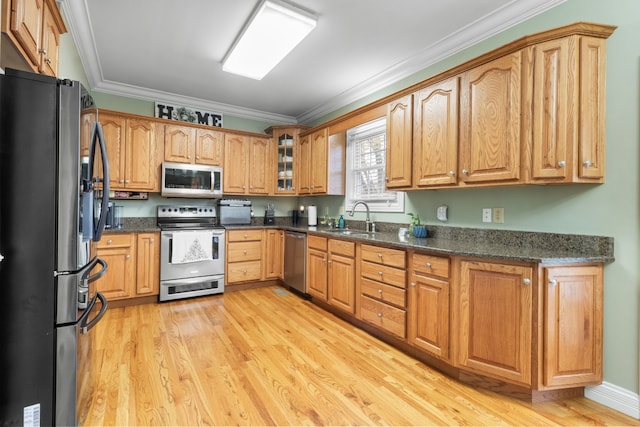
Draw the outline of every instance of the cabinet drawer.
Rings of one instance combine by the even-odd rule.
[[[232,262],[256,260],[260,260],[262,253],[261,254],[262,242],[250,241],[248,242],[239,242],[233,243],[228,245],[227,256],[227,262]]]
[[[337,254],[349,257],[355,257],[355,243],[347,241],[339,240],[332,240],[334,239],[328,241],[328,246],[330,254]]]
[[[402,268],[406,268],[405,252],[404,250],[400,250],[367,245],[361,245],[361,257],[363,260],[395,267]]]
[[[262,236],[263,230],[261,229],[244,229],[242,230],[229,230],[227,233],[227,237],[229,242],[254,241],[258,241],[262,240]]]
[[[406,288],[406,271],[396,268],[386,266],[365,261],[361,261],[361,276],[377,281],[402,288]]]
[[[405,303],[406,299],[406,291],[402,289],[365,278],[361,278],[361,293],[374,299],[389,303],[399,307],[406,307]]]
[[[316,249],[322,251],[327,251],[327,238],[314,235],[308,235],[307,238],[307,246],[310,248]]]
[[[97,244],[97,249],[103,249],[120,247],[127,246],[132,246],[134,241],[136,237],[135,233],[114,233],[110,234],[104,234],[101,240]]]
[[[414,254],[412,258],[411,265],[414,271],[429,275],[436,276],[448,279],[449,277],[450,262],[449,258],[422,254]]]
[[[261,280],[261,261],[250,261],[246,262],[227,263],[227,281],[231,283],[253,280]]]
[[[402,338],[406,337],[406,311],[396,308],[384,303],[361,295],[360,299],[362,319],[382,329]]]

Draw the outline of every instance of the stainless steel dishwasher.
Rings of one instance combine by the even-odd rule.
[[[287,231],[285,232],[284,263],[284,281],[286,285],[293,289],[298,291],[306,296],[306,233]]]

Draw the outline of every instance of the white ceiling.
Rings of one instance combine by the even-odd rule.
[[[260,82],[221,71],[221,60],[260,0],[58,0],[67,25],[76,44],[92,90],[130,97],[194,107],[230,115],[277,123],[308,123],[418,71],[450,55],[559,4],[566,0],[289,0],[319,17],[316,29]]]

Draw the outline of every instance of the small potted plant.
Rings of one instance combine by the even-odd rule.
[[[411,217],[411,221],[409,227],[409,235],[416,237],[423,238],[427,237],[426,226],[422,225],[420,219],[419,214],[407,213]]]

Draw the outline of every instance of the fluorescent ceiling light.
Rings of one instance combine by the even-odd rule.
[[[271,70],[309,34],[316,27],[316,17],[301,9],[278,0],[263,0],[256,10],[223,60],[223,70],[232,73],[258,80],[262,79]]]

